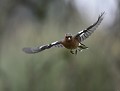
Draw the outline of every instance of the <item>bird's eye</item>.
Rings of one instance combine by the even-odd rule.
[[[68,36],[65,37],[68,38]]]
[[[67,36],[65,37],[69,42],[72,38],[72,36]]]
[[[67,37],[67,40],[71,40],[71,37]]]

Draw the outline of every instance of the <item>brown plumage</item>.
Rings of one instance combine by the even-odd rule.
[[[23,51],[26,53],[31,54],[40,52],[46,49],[48,49],[54,46],[63,47],[68,48],[66,49],[70,49],[70,52],[73,54],[77,54],[78,49],[80,51],[83,49],[89,48],[87,47],[83,44],[81,42],[83,41],[91,35],[96,29],[100,24],[103,19],[104,11],[103,14],[102,12],[100,16],[99,14],[98,20],[93,24],[87,28],[81,31],[74,35],[67,33],[64,38],[63,40],[54,42],[50,44],[45,45],[32,48],[26,47],[27,48],[23,48]],[[75,52],[72,50],[75,49]]]
[[[71,35],[68,36],[67,33],[63,41],[60,42],[65,48],[70,49],[76,49],[79,45],[79,41],[76,39],[74,39],[76,38]]]

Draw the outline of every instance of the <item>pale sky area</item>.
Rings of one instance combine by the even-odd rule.
[[[90,19],[90,22],[92,22],[97,18],[100,13],[105,11],[106,15],[105,13],[104,24],[105,24],[109,26],[113,23],[115,16],[115,14],[117,10],[117,4],[116,0],[74,0],[74,3],[77,10],[81,13],[84,13],[81,15],[84,15]]]

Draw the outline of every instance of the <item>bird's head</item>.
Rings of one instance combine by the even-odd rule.
[[[72,34],[68,33],[66,34],[65,35],[65,40],[67,41],[71,41],[72,39]]]

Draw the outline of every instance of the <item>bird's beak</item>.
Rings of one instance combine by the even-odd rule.
[[[70,36],[68,39],[69,40],[71,40]]]

